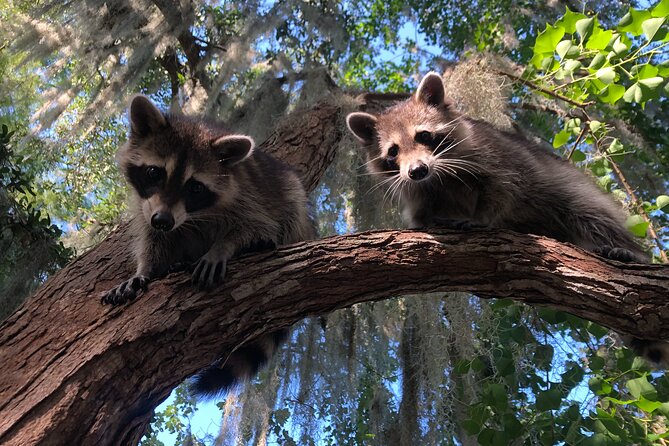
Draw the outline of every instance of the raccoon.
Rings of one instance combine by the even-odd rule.
[[[135,275],[102,295],[101,300],[103,304],[120,305],[135,299],[140,292],[147,289],[149,281],[171,271],[185,268],[190,270],[193,285],[206,289],[216,286],[224,280],[227,262],[236,254],[315,238],[315,225],[309,211],[307,195],[298,176],[290,168],[266,153],[254,149],[254,140],[249,136],[230,133],[219,123],[197,118],[164,114],[145,96],[138,95],[132,99],[129,110],[130,132],[128,142],[117,152],[117,161],[134,194],[136,215],[132,223],[135,242],[134,250],[137,263]],[[236,350],[225,362],[198,375],[193,386],[196,393],[204,395],[216,395],[240,380],[252,376],[269,357],[286,335],[286,330],[268,335]]]
[[[412,97],[377,116],[360,112],[347,115],[347,126],[364,149],[367,159],[367,169],[388,185],[388,194],[399,199],[403,221],[410,228],[441,226],[457,229],[482,227],[499,228],[545,236],[571,243],[608,258],[620,261],[648,262],[649,258],[624,225],[625,218],[622,210],[585,175],[569,163],[518,134],[499,130],[485,122],[469,118],[455,110],[445,91],[441,78],[437,73],[429,73],[422,80]],[[656,363],[666,363],[669,350],[665,342],[636,341],[632,345]]]

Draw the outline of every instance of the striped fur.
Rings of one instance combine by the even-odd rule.
[[[416,92],[412,97],[377,116],[365,113],[351,113],[347,118],[348,127],[367,153],[367,169],[388,185],[387,197],[399,199],[403,218],[408,227],[413,228],[437,225],[463,229],[478,227],[502,228],[551,237],[564,242],[569,242],[611,259],[622,261],[649,262],[649,257],[624,226],[625,216],[620,207],[585,175],[569,163],[515,133],[501,131],[484,122],[469,118],[455,111],[448,99],[440,76],[434,72],[424,77]],[[635,340],[631,344],[639,352],[656,364],[666,364],[669,352],[665,342]]]
[[[152,280],[176,269],[191,269],[193,285],[209,289],[224,281],[228,259],[241,253],[315,238],[315,226],[308,210],[308,198],[300,180],[294,171],[273,157],[255,148],[253,140],[249,136],[232,134],[219,123],[196,118],[164,114],[144,96],[138,95],[131,102],[129,115],[131,124],[129,140],[116,154],[121,170],[134,191],[134,248],[137,264],[136,275],[102,295],[102,303],[120,305],[137,298]],[[201,394],[214,395],[235,382],[250,378],[271,355],[286,335],[286,330],[266,335],[238,349],[216,367],[207,370],[194,380],[194,389]]]

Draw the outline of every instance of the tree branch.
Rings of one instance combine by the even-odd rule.
[[[471,291],[482,297],[511,297],[530,304],[549,305],[640,338],[669,338],[669,309],[665,304],[669,289],[669,267],[657,265],[624,265],[603,260],[574,247],[544,238],[501,231],[461,233],[444,230],[425,232],[398,231],[368,232],[294,245],[232,262],[225,286],[207,294],[192,288],[187,274],[174,274],[151,284],[151,289],[128,307],[101,307],[97,295],[132,274],[132,261],[125,247],[128,231],[122,229],[53,277],[21,310],[13,315],[0,329],[0,361],[5,371],[0,383],[0,443],[7,445],[43,444],[131,444],[138,441],[154,409],[180,381],[247,341],[315,314],[323,314],[361,302],[380,300],[396,295],[442,291]]]

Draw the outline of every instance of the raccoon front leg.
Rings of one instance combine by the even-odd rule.
[[[147,235],[143,234],[135,247],[137,263],[137,269],[134,276],[118,285],[110,290],[102,294],[101,299],[101,304],[120,305],[133,300],[139,295],[140,291],[146,291],[149,283],[151,279],[165,273],[169,264],[170,257],[160,242],[153,240],[149,240]]]
[[[219,241],[214,243],[208,252],[199,259],[194,268],[191,278],[193,283],[200,288],[211,288],[223,282],[226,273],[227,265],[227,261],[231,258],[235,251],[235,247],[232,243],[224,241]]]

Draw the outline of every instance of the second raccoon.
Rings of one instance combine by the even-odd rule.
[[[192,282],[199,287],[211,287],[223,281],[228,260],[240,252],[263,246],[287,244],[315,238],[315,226],[309,214],[307,196],[299,178],[289,167],[269,155],[254,149],[253,139],[244,135],[232,134],[218,123],[196,118],[163,114],[145,96],[136,96],[131,102],[129,114],[131,128],[128,142],[119,150],[117,157],[122,172],[131,186],[135,196],[135,218],[133,222],[137,268],[135,275],[102,295],[102,303],[118,305],[134,299],[141,290],[145,290],[150,280],[164,275],[171,270],[192,266]],[[213,395],[254,374],[259,366],[266,361],[286,334],[285,330],[261,338],[236,350],[226,361],[198,375],[193,386],[197,394]]]
[[[368,170],[388,185],[390,194],[399,196],[403,220],[409,228],[444,226],[455,228],[487,227],[507,229],[551,237],[564,242],[569,242],[606,257],[621,261],[649,262],[649,258],[624,225],[625,217],[620,207],[581,172],[569,163],[518,135],[498,130],[489,124],[458,113],[448,99],[440,75],[430,72],[423,78],[413,97],[377,115],[358,112],[347,115],[347,126],[366,152]],[[627,340],[637,351],[655,363],[668,364],[669,344],[659,341]]]

